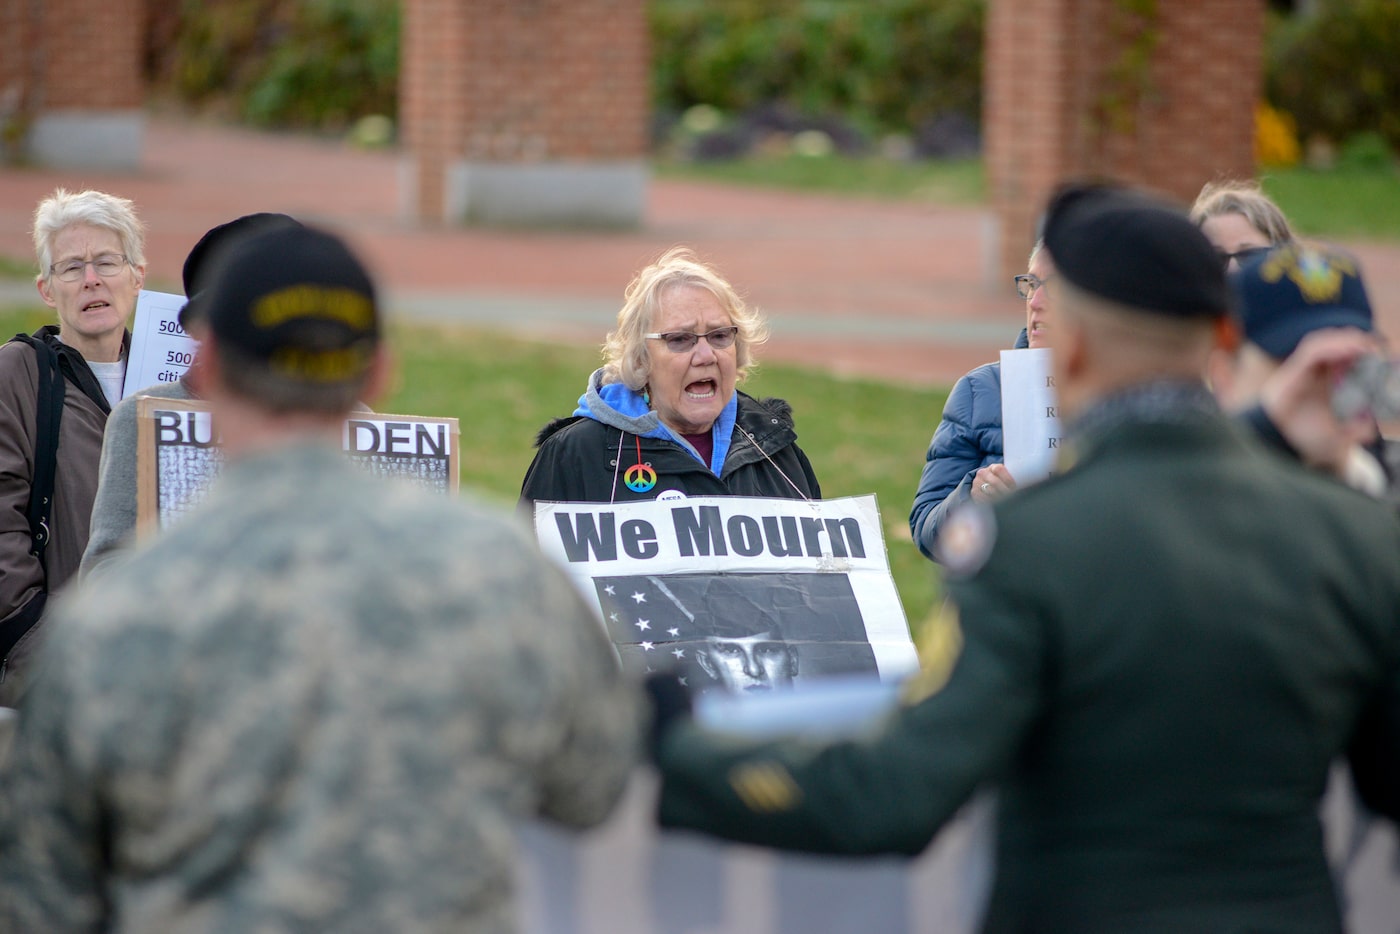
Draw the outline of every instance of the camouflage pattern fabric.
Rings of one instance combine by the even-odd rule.
[[[121,569],[77,589],[55,610],[52,641],[23,715],[14,754],[0,786],[0,929],[11,931],[512,931],[513,818],[536,815],[578,827],[602,821],[619,797],[635,755],[640,711],[600,627],[562,576],[541,558],[532,540],[504,514],[373,479],[331,448],[300,446],[236,463],[226,471],[204,509],[139,551]]]

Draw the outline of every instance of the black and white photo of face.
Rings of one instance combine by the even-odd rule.
[[[848,577],[842,574],[726,572],[659,575],[636,574],[594,577],[593,582],[603,620],[624,670],[640,676],[659,671],[675,671],[684,685],[695,691],[754,696],[799,688],[807,681],[837,674],[878,673],[874,652],[866,637],[864,622]]]
[[[791,686],[798,673],[798,659],[796,649],[767,632],[745,637],[709,637],[698,652],[696,660],[707,675],[731,692],[762,692]]]

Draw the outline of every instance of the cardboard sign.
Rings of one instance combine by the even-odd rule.
[[[625,669],[638,673],[666,668],[679,669],[692,688],[745,694],[798,686],[812,678],[862,674],[883,679],[901,678],[918,666],[906,619],[890,571],[874,496],[821,501],[727,497],[684,497],[624,504],[536,503],[535,524],[544,553],[564,568],[586,600],[600,615]]]
[[[206,402],[143,397],[138,400],[137,502],[139,534],[165,528],[193,509],[203,500],[224,462],[214,418]],[[357,412],[346,420],[343,437],[346,453],[372,473],[413,483],[443,494],[454,494],[460,489],[458,419]]]
[[[177,318],[187,299],[183,295],[141,290],[139,294],[131,334],[131,343],[122,393],[124,398],[150,386],[178,381],[193,361],[199,343],[186,335]]]
[[[1001,352],[1001,387],[1004,463],[1018,485],[1033,483],[1050,475],[1053,471],[1061,434],[1061,429],[1051,367],[1051,351],[1047,349],[1021,349]]]

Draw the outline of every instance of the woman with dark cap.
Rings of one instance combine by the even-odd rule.
[[[85,576],[110,558],[125,545],[137,522],[137,399],[144,397],[174,400],[201,399],[199,384],[201,366],[198,356],[178,382],[157,384],[137,392],[114,407],[108,419],[101,452],[98,487],[92,514],[88,545],[82,557],[79,573]],[[192,339],[201,340],[206,330],[209,286],[218,263],[231,246],[252,235],[283,227],[301,226],[295,219],[280,213],[253,213],[212,228],[193,246],[182,268],[183,286],[188,299],[179,316],[180,325]]]

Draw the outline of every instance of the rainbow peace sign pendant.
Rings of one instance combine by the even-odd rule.
[[[653,489],[657,481],[657,474],[648,463],[639,462],[626,469],[623,476],[624,482],[628,489],[636,493],[646,493]]]

